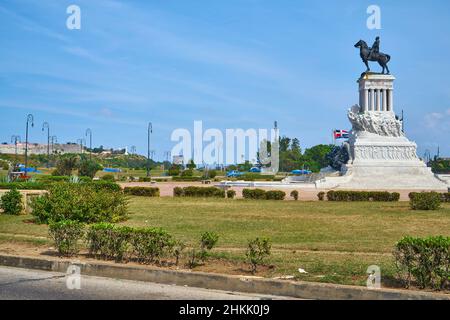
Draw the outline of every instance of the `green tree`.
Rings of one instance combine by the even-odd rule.
[[[79,163],[78,168],[78,174],[81,176],[85,176],[93,178],[96,175],[97,171],[101,170],[102,166],[97,162],[93,160],[89,160],[88,158],[84,157],[83,156]]]
[[[76,167],[78,162],[78,158],[77,155],[73,154],[65,154],[67,155],[62,155],[57,162],[55,172],[54,170],[53,175],[58,176],[69,176],[73,173],[72,172]]]

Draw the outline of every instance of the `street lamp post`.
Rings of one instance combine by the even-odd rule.
[[[31,127],[34,127],[34,118],[32,114],[28,114],[27,117],[26,128],[26,132],[25,151],[25,175],[27,175],[28,161],[28,140],[29,124],[31,124]]]
[[[17,146],[18,141],[19,142],[21,142],[21,137],[18,135],[13,135],[11,138],[11,143],[14,143],[15,147],[15,160],[17,164],[18,153]]]
[[[86,137],[89,136],[89,140],[90,156],[90,160],[92,160],[92,130],[89,128],[88,128],[85,133]]]
[[[150,175],[150,138],[152,131],[152,124],[153,123],[149,122],[148,127],[148,145],[147,162],[147,177],[151,176]]]
[[[57,143],[57,136],[53,135],[55,136],[51,136],[51,152],[53,155],[54,151],[54,144]]]
[[[48,122],[44,122],[42,126],[42,130],[43,132],[46,128],[47,130],[47,168],[49,168],[50,152],[50,137],[49,124]]]
[[[84,140],[82,137],[81,139],[77,139],[77,143],[81,144],[80,145],[80,152],[82,155],[83,151],[83,144]]]

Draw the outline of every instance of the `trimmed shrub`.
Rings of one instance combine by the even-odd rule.
[[[246,253],[246,257],[251,267],[251,271],[253,274],[257,272],[257,267],[262,264],[265,258],[270,255],[271,245],[269,238],[257,238],[249,241]]]
[[[156,197],[160,197],[160,192],[159,188],[155,187],[125,187],[123,191],[124,191],[125,194],[137,196]]]
[[[266,191],[261,189],[243,189],[242,194],[245,199],[250,199],[259,200],[266,199]]]
[[[185,182],[197,182],[202,180],[202,177],[196,176],[174,176],[173,178],[172,176],[172,181]]]
[[[87,183],[83,185],[88,185],[93,187],[94,189],[99,190],[104,190],[117,192],[121,192],[122,190],[119,184],[118,184],[114,182],[98,180],[99,181],[92,181],[91,183]]]
[[[410,205],[411,209],[416,210],[436,210],[440,208],[441,204],[441,196],[439,193],[435,192],[422,192],[420,193],[410,193],[409,195],[410,201]]]
[[[399,201],[400,197],[400,194],[395,192],[391,193],[384,191],[336,191],[332,190],[327,192],[327,197],[328,201],[367,201],[386,202]]]
[[[444,193],[440,196],[442,196],[442,202],[450,202],[450,192],[446,192],[448,193]]]
[[[290,195],[296,202],[299,198],[299,192],[297,190],[293,190],[294,191],[291,191]]]
[[[286,193],[282,191],[278,190],[268,190],[270,191],[266,191],[265,195],[267,200],[284,200]]]
[[[57,222],[63,220],[73,220],[86,223],[107,222],[118,222],[126,219],[127,215],[127,203],[125,195],[121,192],[113,191],[106,189],[96,187],[95,184],[84,184],[58,183],[51,186],[48,193],[32,200],[31,204],[32,214],[36,218],[37,222],[43,223],[47,223],[51,220]]]
[[[236,191],[234,190],[230,190],[232,189],[226,191],[227,197],[227,198],[232,199],[236,196]]]
[[[183,188],[181,187],[175,187],[173,190],[173,196],[176,197],[182,197],[184,194]]]
[[[162,257],[171,251],[174,244],[172,237],[164,229],[158,228],[141,228],[137,229],[134,229],[131,239],[131,243],[133,251],[139,262],[144,263],[159,262]]]
[[[57,249],[59,254],[63,256],[72,256],[78,253],[80,248],[78,242],[83,238],[84,234],[84,224],[80,223],[76,221],[66,220],[62,220],[57,222],[49,222],[49,235],[53,240]]]
[[[3,211],[4,214],[16,215],[20,215],[24,208],[22,202],[22,196],[20,192],[16,189],[14,188],[9,191],[0,197],[0,207]]]
[[[193,197],[212,197],[225,198],[225,190],[219,188],[213,187],[205,187],[189,186],[184,188],[176,189],[180,187],[178,187],[174,188],[174,196]],[[182,191],[179,190],[181,189]]]
[[[405,237],[397,243],[394,249],[394,256],[399,278],[403,281],[407,288],[414,282],[419,288],[431,288],[436,290],[440,290],[448,288],[448,282],[450,278],[450,238],[446,237],[438,236],[437,237],[419,238]]]
[[[44,183],[40,182],[2,182],[4,183],[0,183],[0,189],[9,189],[28,190],[46,190],[48,186]]]
[[[114,182],[115,180],[115,178],[113,174],[106,174],[104,175],[100,178],[100,179],[104,181],[109,181]]]
[[[126,258],[130,248],[130,240],[133,235],[133,229],[125,226],[118,226],[108,223],[98,223],[90,226],[86,238],[90,255],[104,259],[113,259],[118,262],[122,261]]]
[[[323,192],[319,192],[317,195],[319,201],[324,201],[325,197],[325,192],[321,191]]]
[[[239,180],[252,181],[260,180],[265,181],[273,181],[275,177],[274,175],[267,175],[259,173],[255,173],[247,172],[238,177]]]

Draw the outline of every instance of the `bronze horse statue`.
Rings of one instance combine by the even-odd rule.
[[[388,67],[387,64],[390,60],[391,59],[390,55],[379,52],[374,52],[372,53],[366,42],[362,40],[361,40],[355,44],[355,48],[360,48],[360,56],[365,64],[367,68],[366,72],[370,72],[370,68],[368,62],[369,61],[374,61],[379,63],[382,68],[382,74],[384,74],[386,69],[388,75],[390,72]]]

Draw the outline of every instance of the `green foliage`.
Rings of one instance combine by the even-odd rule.
[[[179,196],[187,197],[212,197],[225,198],[225,191],[222,189],[214,187],[205,187],[189,186],[184,188],[176,187],[174,189],[174,196],[175,196],[181,197]]]
[[[184,195],[184,191],[182,187],[175,187],[173,190],[173,196],[176,197],[182,197]]]
[[[430,163],[433,173],[450,173],[450,159],[436,159],[432,161]]]
[[[394,249],[394,256],[399,277],[408,288],[413,281],[421,288],[431,288],[437,290],[448,288],[448,282],[450,278],[450,238],[446,237],[438,236],[437,237],[419,238],[405,237],[397,243]]]
[[[293,190],[292,192],[291,190],[290,196],[296,200],[296,202],[299,198],[299,192],[297,190]]]
[[[332,190],[327,192],[327,197],[328,201],[369,201],[384,202],[388,202],[399,201],[400,197],[400,194],[396,192],[391,193],[387,192],[379,191],[334,191]]]
[[[164,229],[158,228],[140,228],[134,230],[131,240],[133,251],[139,262],[143,263],[160,262],[160,259],[170,252],[172,252],[172,248],[174,244],[174,242],[171,235],[167,233]]]
[[[118,262],[123,261],[127,256],[130,250],[130,243],[133,233],[133,229],[125,226],[118,226],[108,223],[98,223],[90,226],[86,238],[90,255],[104,259],[112,259]]]
[[[168,171],[168,175],[171,176],[176,176],[180,175],[180,166],[178,165],[173,164],[169,169]]]
[[[265,258],[270,255],[271,248],[271,244],[268,238],[257,238],[249,241],[246,253],[246,257],[251,267],[251,271],[253,274],[257,272],[257,267],[262,264]]]
[[[76,221],[66,220],[62,220],[57,222],[49,222],[49,236],[53,239],[59,254],[63,256],[71,256],[78,253],[80,248],[79,247],[78,241],[82,239],[84,235],[84,224],[80,223]]]
[[[258,181],[256,180],[265,181],[273,181],[275,177],[274,175],[269,175],[257,173],[256,173],[247,172],[243,174],[237,179],[241,180],[250,181]]]
[[[160,196],[160,192],[159,188],[155,187],[125,187],[124,189],[124,193],[130,195],[139,196],[154,197],[158,197]]]
[[[33,210],[32,215],[36,217],[37,222],[46,223],[50,221],[73,220],[86,223],[103,222],[118,222],[126,219],[127,215],[127,202],[123,193],[96,187],[95,184],[81,184],[59,183],[51,186],[48,193],[32,200],[31,205]]]
[[[226,191],[227,198],[232,199],[236,196],[236,191],[234,190],[230,190],[232,189]]]
[[[79,162],[78,168],[78,172],[80,176],[86,176],[92,178],[96,175],[97,171],[101,170],[102,166],[97,162],[93,160],[89,160],[89,159],[85,157],[81,157],[81,159]]]
[[[193,268],[199,265],[199,263],[204,263],[208,257],[210,252],[216,245],[218,241],[219,237],[215,232],[204,232],[201,236],[199,243],[199,249],[195,246],[190,250],[188,264],[189,268]]]
[[[192,182],[197,182],[202,180],[202,177],[198,176],[174,176],[173,178],[172,176],[172,181]]]
[[[266,191],[265,196],[266,196],[266,200],[284,200],[284,199],[286,195],[287,194],[283,191],[277,190],[268,190],[270,191]]]
[[[104,175],[100,178],[100,179],[104,181],[108,181],[113,182],[115,181],[115,178],[113,174],[106,174]]]
[[[17,215],[18,215],[23,211],[22,196],[20,192],[16,189],[14,188],[2,195],[0,199],[0,207],[3,211],[4,214]]]
[[[196,165],[192,159],[191,159],[186,166],[188,169],[193,170],[196,168]]]
[[[194,171],[191,169],[187,169],[189,170],[185,170],[181,172],[181,177],[193,177]]]
[[[325,192],[321,191],[323,192],[319,192],[317,195],[319,201],[324,201],[325,197]]]
[[[43,190],[47,189],[47,187],[45,183],[39,182],[1,182],[0,185],[0,189],[8,189],[29,190]]]
[[[117,192],[121,192],[122,190],[119,184],[118,184],[114,182],[98,180],[99,181],[93,181],[90,183],[82,184],[91,187],[98,191],[99,190],[103,190]]]
[[[409,194],[410,201],[410,205],[411,209],[416,210],[436,210],[440,208],[441,205],[442,195],[436,192],[424,192],[416,193],[418,192],[413,192]]]
[[[247,188],[243,189],[242,194],[245,199],[249,199],[258,200],[266,199],[266,191],[261,189],[245,189]]]
[[[53,171],[52,175],[57,176],[70,176],[72,175],[72,171],[77,167],[78,160],[78,156],[74,154],[67,154],[65,155],[61,155],[58,160],[56,165],[56,169]]]

